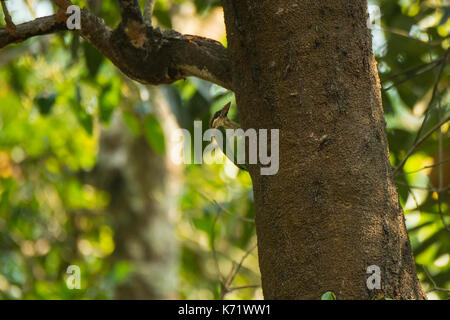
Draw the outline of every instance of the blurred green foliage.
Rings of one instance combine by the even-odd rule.
[[[450,67],[448,62],[443,66],[442,59],[449,54],[450,40],[450,7],[441,1],[428,1],[402,0],[400,1],[380,1],[381,17],[381,29],[374,28],[375,39],[380,39],[379,44],[375,51],[379,67],[379,73],[383,88],[383,104],[387,126],[392,167],[398,166],[414,145],[420,130],[420,137],[425,134],[450,114]],[[433,290],[435,286],[448,289],[450,285],[450,221],[449,217],[450,195],[450,169],[449,165],[450,155],[449,121],[440,130],[436,130],[414,150],[402,169],[396,173],[395,180],[399,192],[400,202],[405,212],[406,222],[416,261],[419,276],[426,290]],[[430,298],[448,298],[448,293],[441,291],[431,291]],[[427,109],[429,111],[422,130],[420,129]]]
[[[168,152],[164,139],[163,127],[145,100],[133,96],[132,109],[123,106],[124,96],[130,101],[128,84],[114,67],[88,43],[70,32],[46,37],[38,37],[1,50],[0,58],[0,299],[108,299],[114,297],[114,289],[134,271],[132,261],[114,261],[114,231],[110,219],[104,210],[110,200],[110,194],[83,182],[79,174],[93,168],[96,162],[100,130],[107,130],[113,112],[121,112],[128,129],[136,136],[144,135],[151,148],[160,155]],[[176,224],[176,235],[179,240],[179,284],[176,297],[190,299],[217,299],[221,298],[252,299],[262,298],[257,258],[251,178],[228,162],[224,165],[187,165],[184,170],[184,182]],[[414,144],[425,110],[431,108],[421,135],[449,115],[449,66],[443,67],[433,102],[429,104],[440,68],[439,62],[449,49],[450,8],[439,1],[387,0],[372,3],[379,5],[381,10],[381,28],[373,28],[375,50],[383,89],[383,98],[392,165],[396,168]],[[418,267],[418,274],[430,298],[448,298],[446,293],[433,288],[450,288],[450,232],[444,227],[450,225],[450,169],[439,174],[438,164],[450,158],[449,124],[432,134],[415,151],[395,177]],[[227,102],[233,99],[233,95],[224,89],[197,79],[189,79],[160,88],[180,126],[192,130],[193,120],[202,120],[205,129],[211,115]],[[221,3],[210,0],[158,0],[155,7],[155,24],[170,29],[182,8],[194,8],[192,19],[203,19]],[[81,290],[69,290],[65,282],[68,265],[79,265],[83,276]],[[115,1],[103,1],[101,16],[112,28],[120,21]],[[88,2],[80,0],[73,3],[85,6]],[[33,8],[46,1],[34,1]],[[233,106],[230,117],[237,117]],[[137,115],[146,115],[143,123]]]

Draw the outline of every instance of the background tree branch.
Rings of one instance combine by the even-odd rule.
[[[14,34],[15,30],[15,26],[9,13],[5,0],[1,0],[1,4],[4,15],[5,23],[6,23],[6,27],[11,34]]]
[[[155,0],[146,0],[144,10],[144,19],[147,24],[151,25],[152,23],[152,17]]]

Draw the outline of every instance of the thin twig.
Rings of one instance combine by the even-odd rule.
[[[419,212],[420,213],[421,213],[421,209],[419,208],[419,204],[414,192],[413,191],[411,186],[407,183],[405,183],[408,189],[408,190],[412,197],[415,203],[416,207]]]
[[[256,222],[252,219],[247,218],[232,214],[232,213],[225,208],[215,200],[212,199],[201,191],[198,191],[200,195],[201,195],[206,199],[214,204],[222,211],[226,214],[232,217],[242,221],[251,223],[255,223]]]
[[[431,70],[437,66],[439,65],[442,60],[442,58],[437,60],[432,63],[427,64],[425,68],[424,69],[420,69],[412,74],[412,75],[407,77],[392,84],[386,88],[383,88],[382,91],[385,92],[389,90],[394,87],[396,87],[420,75],[426,72]],[[387,81],[389,80],[384,80],[383,83]],[[406,70],[405,73],[409,73]],[[398,76],[399,74],[395,75]]]
[[[437,196],[438,206],[439,214],[444,227],[446,231],[450,232],[450,228],[447,224],[444,217],[442,210],[442,205],[440,197],[440,189],[438,190],[435,188],[434,188],[432,184],[429,184],[429,185],[433,192],[436,192]]]
[[[443,166],[439,166],[438,169],[438,176],[439,176],[437,196],[438,196],[438,208],[441,220],[443,224],[445,229],[449,232],[450,232],[450,228],[447,224],[444,217],[442,210],[441,191],[443,188]],[[443,162],[443,135],[442,130],[439,130],[438,134],[439,162]],[[441,116],[442,112],[441,104],[441,100],[439,100],[438,108],[439,110],[439,116]]]
[[[154,0],[146,0],[144,10],[144,20],[148,25],[152,25],[152,21],[153,9],[156,1]]]
[[[450,48],[448,48],[442,59],[441,63],[440,64],[441,66],[438,73],[435,83],[433,87],[432,95],[426,110],[425,113],[421,126],[418,131],[415,139],[414,142],[415,143],[417,142],[424,127],[425,123],[432,108],[432,105],[437,92],[439,83],[445,67],[447,62],[447,59],[450,53]]]
[[[1,0],[1,5],[3,10],[6,26],[6,28],[10,34],[14,35],[15,33],[16,27],[12,20],[11,16],[6,5],[5,0]]]
[[[440,217],[444,227],[447,232],[450,232],[450,226],[446,223],[445,218],[443,214],[442,208],[442,204],[440,196],[440,193],[438,193],[438,208]]]
[[[258,244],[255,244],[251,247],[250,247],[242,257],[236,269],[235,268],[234,274],[230,277],[230,281],[229,284],[231,284],[239,272],[243,264],[243,263],[253,250],[256,249],[257,245]]]
[[[213,256],[213,257],[218,275],[219,278],[222,286],[225,280],[220,270],[220,267],[218,262],[217,253],[215,246],[215,228],[217,221],[219,217],[219,213],[218,212],[215,216],[212,226],[211,235],[211,245]]]
[[[448,191],[450,191],[450,185],[447,186],[440,190],[440,193],[444,193]]]
[[[220,298],[222,300],[225,298],[226,294],[232,291],[229,287],[238,273],[242,267],[243,263],[250,253],[256,248],[256,244],[246,251],[245,255],[241,259],[236,268],[234,262],[231,269],[226,278],[222,275],[219,264],[217,255],[217,251],[215,245],[215,227],[218,220],[220,216],[220,211],[218,211],[215,216],[212,226],[211,233],[211,245],[213,256],[214,261],[217,272],[221,286],[221,290],[222,290]],[[205,195],[199,192],[201,194],[207,199],[211,201],[217,205],[220,209],[226,211],[223,207],[222,209],[215,200],[211,200]],[[239,290],[238,286],[232,290]],[[237,216],[231,215],[235,218]]]
[[[437,291],[450,292],[450,289],[446,289],[444,288],[438,287],[436,283],[428,271],[425,267],[424,265],[421,265],[427,277],[433,285],[433,289],[427,292]]]
[[[407,175],[419,172],[423,170],[433,168],[439,166],[441,166],[441,164],[445,163],[450,161],[450,158],[447,158],[447,159],[440,161],[432,165],[425,166],[419,169],[411,171],[405,172],[404,172],[401,174]]]
[[[246,289],[253,288],[258,288],[262,286],[259,285],[246,285],[244,286],[240,286],[228,288],[228,293],[236,290]]]
[[[448,121],[450,120],[450,115],[443,120],[436,125],[423,136],[415,142],[404,158],[400,163],[395,169],[393,173],[393,177],[394,175],[395,177],[399,170],[401,170],[411,154],[417,149],[419,145],[425,141],[434,131],[438,129]]]
[[[405,74],[412,73],[413,73],[421,69],[430,65],[437,64],[442,61],[442,57],[439,58],[431,61],[403,70],[402,71],[388,77],[382,81],[383,83],[387,81],[390,81],[401,76]]]
[[[242,267],[243,264],[246,259],[249,255],[257,246],[256,244],[255,244],[247,250],[245,254],[242,256],[240,261],[237,266],[236,268],[234,264],[233,264],[232,268],[231,268],[226,280],[222,285],[222,291],[220,299],[223,300],[228,293],[231,292],[230,287],[229,287],[232,283]]]
[[[234,215],[217,202],[218,201],[213,200],[213,203],[216,205],[224,212],[228,215],[242,221],[251,223],[255,223],[256,222],[252,219],[247,218],[235,215]]]
[[[433,46],[437,46],[442,44],[442,41],[426,41],[412,36],[407,32],[399,29],[395,29],[382,27],[381,28],[377,28],[377,29],[396,35],[413,40],[418,41],[424,44],[432,45]],[[444,39],[448,38],[449,37],[445,37]]]
[[[396,184],[407,186],[410,189],[416,189],[429,191],[433,191],[433,189],[425,187],[411,185],[405,182],[399,181],[395,181]]]

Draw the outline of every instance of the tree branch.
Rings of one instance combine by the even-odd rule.
[[[152,17],[155,0],[146,0],[144,10],[144,21],[149,25],[153,24],[152,23]]]
[[[60,9],[65,10],[71,5],[72,5],[71,1],[69,0],[53,0],[53,1]]]
[[[12,34],[14,34],[16,28],[9,13],[5,0],[1,0],[1,5],[3,10],[5,22],[6,24],[6,29]]]
[[[137,0],[118,0],[120,11],[122,17],[122,21],[125,26],[127,26],[134,21],[139,23],[143,23],[143,19],[139,4]]]
[[[110,60],[127,76],[141,83],[154,85],[171,83],[189,76],[195,76],[232,90],[231,65],[228,58],[227,49],[216,41],[198,36],[184,35],[174,31],[162,31],[143,24],[136,28],[128,28],[121,23],[116,30],[111,30],[103,21],[84,8],[81,12],[81,29],[76,31],[106,57]],[[11,43],[20,42],[32,37],[67,30],[65,19],[61,19],[64,5],[57,14],[36,19],[16,26],[16,31],[13,35],[6,28],[0,28],[0,49]],[[69,0],[53,0],[59,5],[71,4]]]
[[[0,48],[2,48],[9,44],[23,41],[31,37],[35,36],[48,34],[67,29],[64,22],[57,22],[56,15],[49,16],[38,18],[32,21],[16,25],[16,29],[14,34],[12,34],[5,28],[0,28]]]

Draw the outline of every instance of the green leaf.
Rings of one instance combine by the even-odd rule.
[[[122,114],[124,121],[127,126],[133,134],[133,135],[137,137],[138,136],[141,134],[141,127],[139,122],[137,118],[133,113],[124,111]]]
[[[111,272],[112,281],[116,284],[118,284],[123,283],[133,270],[133,266],[130,262],[126,261],[118,261],[120,262],[116,263]]]
[[[171,17],[169,10],[166,3],[161,1],[157,1],[155,4],[153,12],[154,17],[156,17],[159,23],[164,27],[168,28],[172,28]]]
[[[321,296],[321,300],[336,300],[336,297],[334,293],[330,291],[327,292],[326,292]]]
[[[196,4],[197,11],[201,14],[205,14],[211,6],[210,1],[206,0],[194,0],[195,6]]]
[[[115,108],[120,102],[120,81],[113,81],[103,86],[99,98],[99,113],[100,121],[105,122],[103,123],[108,123],[113,112]]]
[[[78,61],[79,55],[80,40],[80,36],[78,34],[74,33],[72,33],[72,38],[70,44],[71,60],[75,62]]]
[[[84,41],[83,44],[83,48],[85,56],[86,64],[87,67],[89,71],[89,75],[94,78],[96,75],[100,67],[102,62],[104,59],[103,55],[101,54],[91,45],[88,42]]]
[[[38,107],[39,111],[42,115],[48,115],[50,112],[55,102],[56,98],[56,93],[54,92],[45,92],[35,97],[34,101]]]
[[[92,115],[88,114],[82,106],[81,103],[81,91],[78,85],[76,88],[75,98],[70,100],[72,108],[79,122],[89,135],[92,135],[93,131],[93,119]]]
[[[14,90],[18,93],[23,93],[27,85],[28,76],[28,72],[26,68],[22,65],[16,62],[13,62],[9,67],[9,82]]]
[[[145,136],[149,144],[154,151],[159,154],[163,154],[165,151],[165,145],[164,134],[162,128],[154,115],[149,115],[145,121],[144,128]]]

